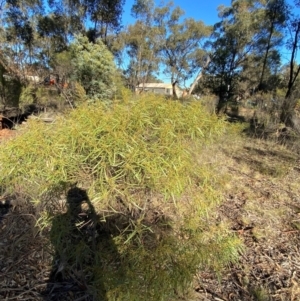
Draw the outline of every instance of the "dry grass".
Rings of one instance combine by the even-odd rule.
[[[46,280],[48,276],[48,271],[51,264],[51,257],[47,249],[47,239],[41,235],[35,225],[36,223],[35,210],[30,204],[22,202],[17,202],[16,200],[6,196],[6,202],[1,203],[0,226],[0,287],[1,285],[0,296],[1,300],[41,300],[40,293],[46,288],[47,284]]]
[[[224,173],[230,176],[230,181],[224,194],[226,201],[221,205],[216,220],[228,221],[232,230],[236,232],[244,242],[246,248],[237,265],[232,265],[228,270],[228,275],[224,274],[219,283],[211,274],[200,273],[195,300],[214,300],[218,298],[222,300],[240,300],[251,301],[258,300],[285,301],[290,300],[295,301],[300,299],[300,291],[299,287],[300,277],[300,255],[299,250],[300,244],[298,224],[300,220],[300,188],[298,182],[300,171],[299,167],[300,163],[298,153],[285,146],[279,145],[271,141],[247,138],[242,138],[234,141],[228,141],[213,152],[220,162],[227,162],[221,165]]]

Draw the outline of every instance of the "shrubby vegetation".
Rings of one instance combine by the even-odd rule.
[[[293,138],[290,128],[300,131],[299,106],[299,66],[296,61],[300,28],[299,17],[293,15],[284,0],[262,1],[235,0],[229,7],[220,6],[219,11],[220,21],[212,27],[194,19],[183,18],[184,12],[180,8],[169,5],[156,6],[154,1],[135,0],[131,13],[137,21],[127,28],[121,28],[121,14],[124,1],[80,2],[51,3],[49,10],[44,10],[44,2],[16,1],[6,2],[2,11],[0,39],[0,100],[3,107],[21,107],[32,104],[45,109],[51,107],[66,111],[51,124],[45,124],[37,120],[30,120],[18,130],[16,138],[0,145],[0,189],[34,204],[37,208],[37,225],[57,257],[63,258],[67,255],[65,271],[76,274],[75,268],[84,274],[87,291],[103,300],[174,300],[187,292],[197,269],[209,268],[219,272],[227,264],[237,259],[241,246],[240,241],[227,230],[226,226],[213,220],[214,209],[221,200],[223,180],[210,162],[203,162],[205,147],[233,129],[214,113],[225,113],[235,121],[250,121],[250,130],[264,138],[269,126],[276,137]],[[75,185],[88,193],[90,201],[86,215],[96,215],[100,236],[106,234],[105,242],[96,240],[91,248],[89,229],[84,223],[74,224],[83,239],[77,244],[68,243],[62,238],[72,232],[69,224],[59,223],[68,205],[68,193]],[[131,94],[137,84],[160,81],[156,76],[161,70],[168,76],[173,88],[173,98],[177,98],[175,86],[181,86],[189,97],[180,102],[168,100],[145,92],[138,96]],[[286,45],[289,57],[285,65],[281,60],[282,45]],[[245,118],[237,115],[243,110],[252,115]],[[191,86],[185,87],[185,83],[194,79]],[[33,82],[28,79],[34,76],[40,80]],[[284,33],[287,28],[290,34],[287,39]]]
[[[95,263],[84,270],[90,277],[90,291],[100,297],[105,286],[107,300],[172,300],[187,291],[197,270],[206,266],[220,272],[223,266],[237,259],[241,245],[238,239],[228,232],[223,224],[216,225],[210,218],[210,214],[221,199],[220,190],[224,182],[212,165],[201,161],[201,155],[206,145],[214,141],[228,129],[223,121],[207,113],[198,101],[185,104],[150,95],[137,99],[132,96],[108,105],[101,102],[88,105],[84,104],[66,116],[49,125],[36,121],[29,121],[16,138],[1,145],[0,152],[0,180],[3,189],[33,202],[41,208],[38,224],[44,232],[50,228],[57,213],[53,208],[57,208],[62,196],[75,183],[88,192],[91,202],[103,224],[110,228],[115,252],[111,250],[111,244],[106,251],[101,243],[97,244],[93,258]],[[91,251],[85,242],[78,245],[67,245],[67,254],[83,267]],[[51,233],[51,242],[55,244],[56,251],[60,249],[62,232],[55,232],[55,227]]]
[[[73,67],[73,71],[71,75],[72,79],[81,84],[90,100],[100,100],[111,99],[114,95],[116,91],[114,80],[116,73],[115,65],[113,59],[113,57],[101,40],[99,40],[95,43],[89,42],[87,37],[81,36],[77,36],[75,41],[71,45],[70,51],[71,55],[71,63]]]

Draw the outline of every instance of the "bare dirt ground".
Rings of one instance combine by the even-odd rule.
[[[225,196],[225,200],[220,207],[216,219],[228,221],[231,229],[241,238],[245,246],[244,251],[241,255],[238,263],[232,265],[218,278],[214,274],[207,271],[197,275],[195,300],[270,301],[296,301],[300,299],[300,159],[296,152],[269,142],[257,139],[245,139],[232,148],[226,147],[220,150],[216,157],[220,156],[217,160],[223,159],[223,170],[230,175],[230,181]]]
[[[237,263],[231,265],[219,277],[210,271],[203,271],[195,277],[195,287],[194,294],[185,299],[191,301],[257,301],[296,301],[300,299],[300,158],[296,151],[273,143],[257,139],[243,138],[239,141],[229,142],[214,150],[214,154],[210,159],[213,164],[217,164],[221,173],[227,178],[227,185],[224,194],[224,201],[215,215],[215,221],[227,221],[230,231],[241,238],[245,246]],[[0,196],[0,300],[46,300],[41,292],[47,290],[49,276],[52,262],[51,251],[45,238],[35,227],[36,221],[35,209],[31,205],[18,202],[17,196],[13,199],[6,196]],[[74,280],[63,286],[67,291],[63,300],[91,300],[81,292],[74,276]]]
[[[9,129],[1,129],[0,132],[0,143],[1,141],[2,140],[11,137],[14,135],[14,131]]]

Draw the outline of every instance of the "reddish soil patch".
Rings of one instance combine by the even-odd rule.
[[[0,140],[1,140],[11,137],[15,134],[13,130],[7,129],[4,129],[0,130]]]

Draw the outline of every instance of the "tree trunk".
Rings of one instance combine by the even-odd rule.
[[[272,23],[272,24],[269,35],[268,40],[267,47],[264,58],[263,62],[263,66],[260,78],[259,85],[259,90],[261,90],[263,85],[263,81],[266,67],[268,55],[271,47],[271,39],[273,34],[274,28],[274,23]]]
[[[177,93],[176,90],[177,80],[173,81],[172,79],[172,94],[174,99],[178,99]]]
[[[202,78],[203,74],[203,70],[205,70],[208,66],[210,64],[211,60],[210,56],[207,56],[206,62],[205,63],[203,67],[202,67],[194,81],[190,87],[188,94],[190,96],[195,88],[200,79]]]

